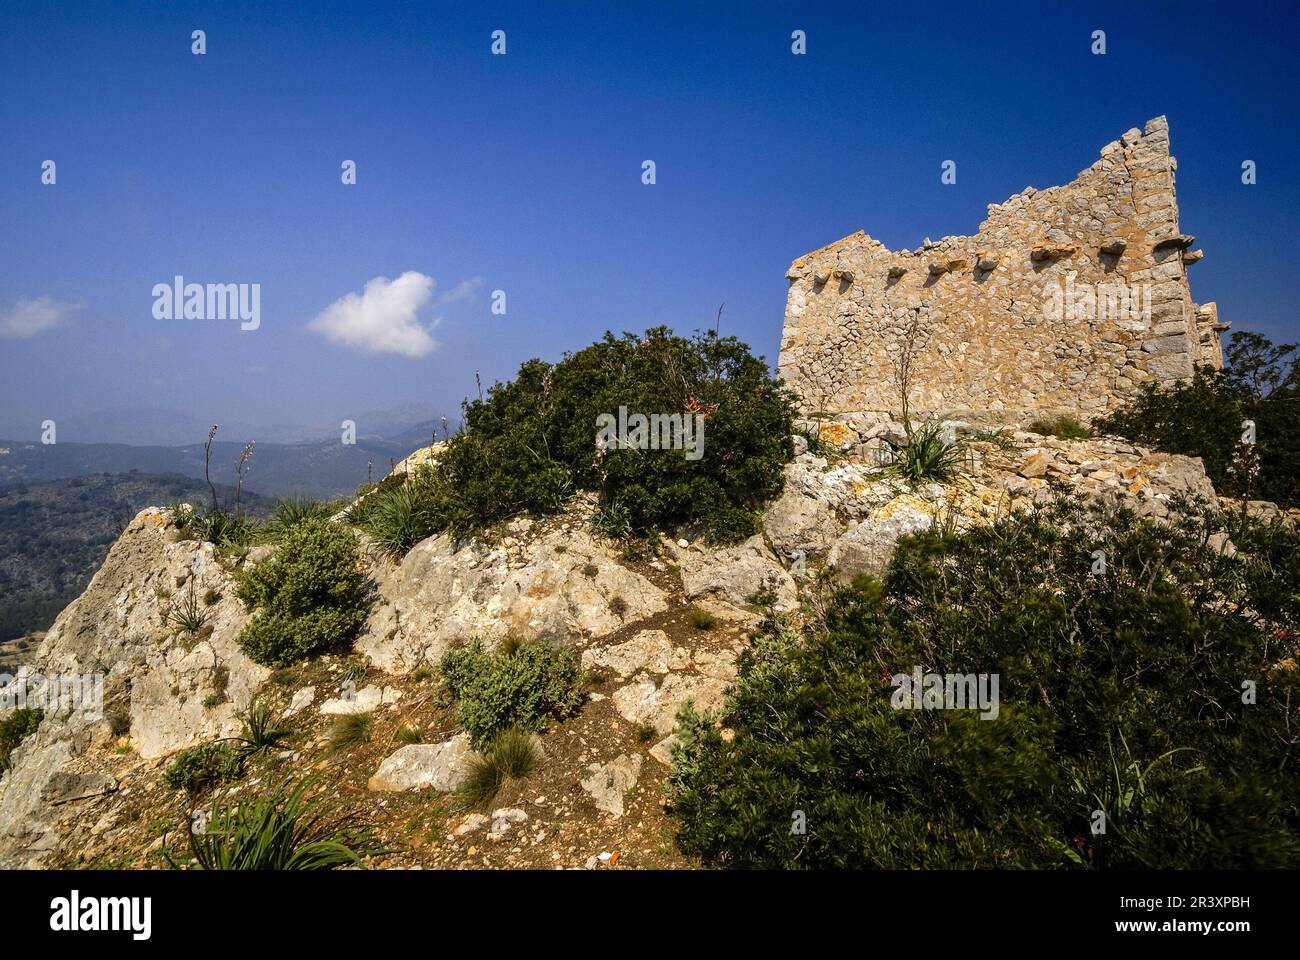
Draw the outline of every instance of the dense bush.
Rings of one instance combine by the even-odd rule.
[[[199,745],[182,751],[165,769],[164,780],[169,788],[194,793],[205,788],[238,778],[241,774],[244,756],[243,752],[231,744],[213,742]]]
[[[1292,528],[1232,516],[1180,513],[1168,526],[1067,501],[960,535],[931,532],[903,539],[882,584],[864,577],[830,597],[823,615],[800,632],[770,613],[756,642],[741,658],[739,679],[720,720],[735,736],[727,739],[710,719],[685,711],[669,783],[684,849],[712,863],[737,867],[1003,867],[1196,868],[1300,866],[1300,793],[1293,712],[1300,698],[1296,624],[1300,622],[1300,535]],[[998,674],[1000,710],[994,720],[973,711],[894,709],[894,679],[918,666],[927,673]],[[1215,530],[1230,533],[1236,552],[1216,549]],[[1093,573],[1096,549],[1107,551],[1105,572]],[[1092,832],[1096,810],[1106,814],[1105,834]],[[1245,703],[1245,682],[1255,685],[1255,703]],[[806,817],[806,833],[797,832],[798,810]]]
[[[1224,370],[1199,369],[1192,380],[1166,389],[1148,384],[1133,401],[1095,424],[1098,428],[1169,452],[1201,457],[1219,494],[1270,500],[1286,506],[1300,506],[1300,355],[1295,344],[1275,345],[1258,333],[1238,332],[1231,337]],[[1242,446],[1243,420],[1255,421],[1257,437],[1253,452]]]
[[[1067,440],[1086,439],[1095,435],[1092,429],[1079,422],[1075,417],[1068,415],[1059,415],[1055,417],[1036,419],[1028,425],[1028,430],[1046,436],[1050,436]]]
[[[354,534],[347,528],[316,516],[302,519],[287,530],[273,556],[241,572],[236,594],[254,614],[239,636],[240,647],[253,660],[264,665],[281,667],[327,649],[341,649],[351,642],[364,622],[368,611],[368,588],[365,576],[358,571],[359,548]]]
[[[441,676],[448,690],[458,701],[457,715],[460,726],[469,734],[476,749],[488,746],[497,734],[515,726],[531,730],[541,729],[549,717],[566,717],[578,709],[582,698],[578,688],[579,670],[572,653],[539,640],[529,640],[507,645],[495,654],[487,652],[477,637],[445,653],[439,664]]]
[[[446,529],[462,535],[523,511],[554,513],[576,489],[598,492],[604,514],[625,519],[632,532],[701,521],[715,540],[732,541],[751,535],[757,528],[756,509],[781,491],[783,466],[792,456],[790,395],[761,361],[737,340],[703,333],[687,340],[658,327],[641,335],[611,335],[553,365],[535,359],[523,363],[514,381],[492,387],[487,398],[465,404],[462,430],[452,438],[436,469],[419,471],[406,487],[377,491],[356,514],[356,521],[397,552],[420,538]],[[621,406],[630,414],[704,417],[702,455],[692,460],[686,450],[596,449],[598,416],[617,416]]]
[[[36,732],[44,716],[44,711],[38,708],[19,707],[11,711],[0,719],[0,772],[7,770],[10,765],[10,755],[27,737]]]

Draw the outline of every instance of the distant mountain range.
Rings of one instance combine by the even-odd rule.
[[[439,412],[430,402],[410,402],[391,409],[346,414],[317,423],[292,425],[244,423],[235,418],[219,416],[211,419],[187,413],[149,408],[109,410],[90,414],[57,417],[57,437],[59,441],[89,444],[122,444],[134,446],[185,446],[204,441],[213,422],[220,424],[219,438],[235,443],[254,440],[261,444],[311,444],[339,438],[343,419],[355,422],[358,437],[374,439],[393,439],[415,427],[438,422]],[[31,441],[40,440],[40,427],[38,422],[6,415],[0,411],[0,435]]]
[[[246,489],[265,496],[328,499],[349,496],[370,477],[378,479],[389,473],[390,461],[401,460],[413,450],[429,443],[441,426],[436,419],[413,423],[398,420],[378,421],[358,419],[356,443],[343,444],[341,430],[308,442],[282,443],[264,441],[254,434],[247,437],[257,441],[244,484]],[[47,445],[33,440],[0,440],[0,485],[41,482],[107,473],[177,474],[198,479],[204,478],[204,446],[202,442],[179,445],[132,445],[110,442],[69,442],[61,424],[56,443]],[[217,439],[212,448],[211,474],[214,484],[234,484],[235,465],[243,446],[244,434],[226,432],[223,427],[217,436],[240,436],[238,441]],[[373,434],[363,429],[370,422],[378,423]],[[197,430],[199,438],[205,438],[209,425]]]

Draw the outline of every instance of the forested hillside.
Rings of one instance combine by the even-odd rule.
[[[79,478],[0,486],[0,642],[48,628],[62,608],[81,593],[125,524],[144,506],[189,501],[200,507],[211,498],[205,482],[175,474],[156,475],[131,472],[123,474],[100,474]],[[255,514],[265,513],[271,502],[246,491],[241,498],[246,509]],[[233,502],[233,489],[218,488],[223,500]]]

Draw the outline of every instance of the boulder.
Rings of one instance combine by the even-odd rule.
[[[385,759],[367,784],[370,791],[404,791],[430,788],[446,792],[455,791],[468,776],[473,755],[468,736],[462,733],[443,743],[437,744],[415,744],[404,746]]]
[[[689,653],[674,648],[664,630],[643,630],[625,642],[606,647],[586,649],[582,655],[582,667],[589,670],[596,667],[605,667],[613,670],[622,677],[628,677],[643,670],[653,673],[663,674],[674,668],[680,668],[690,661]]]
[[[750,598],[768,583],[776,590],[778,609],[793,609],[797,604],[797,593],[793,579],[767,547],[761,536],[757,535],[735,547],[675,549],[684,592],[688,599],[707,597],[719,599],[738,607],[748,604]]]
[[[842,530],[842,525],[827,502],[810,493],[806,487],[788,482],[781,496],[768,507],[763,516],[764,528],[774,548],[787,558],[801,551],[805,553],[824,553]]]
[[[588,766],[591,775],[580,781],[580,786],[592,797],[596,807],[619,818],[623,815],[625,794],[637,783],[643,760],[639,754],[622,755],[607,764],[593,763]]]
[[[58,771],[48,780],[42,791],[42,799],[51,806],[99,796],[115,791],[118,787],[117,779],[107,773],[99,772],[76,773],[65,771]]]
[[[883,575],[893,554],[896,543],[900,536],[928,529],[933,523],[933,515],[919,507],[904,503],[892,504],[878,516],[866,519],[853,526],[832,546],[827,562],[836,569],[836,579],[847,584],[859,573],[866,573],[876,577]]]

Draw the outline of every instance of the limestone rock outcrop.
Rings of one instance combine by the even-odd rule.
[[[380,597],[356,646],[373,664],[391,672],[404,672],[422,664],[433,664],[452,643],[478,634],[490,645],[509,634],[532,637],[602,636],[666,608],[664,591],[616,561],[610,548],[595,541],[584,529],[556,529],[526,543],[516,538],[495,547],[469,542],[458,549],[449,536],[437,536],[417,544],[399,563],[378,562],[373,573]]]
[[[60,614],[36,654],[35,663],[41,677],[101,676],[103,701],[96,707],[83,697],[69,709],[49,710],[35,735],[23,743],[11,757],[12,767],[0,783],[0,867],[36,864],[58,841],[50,822],[53,806],[101,793],[94,775],[65,769],[93,747],[102,746],[116,735],[126,735],[138,755],[149,760],[203,740],[233,735],[239,729],[238,713],[246,708],[270,671],[246,658],[235,641],[248,616],[234,594],[232,577],[217,561],[211,544],[169,537],[167,511],[152,508],[141,512],[125,529],[82,595]],[[204,627],[188,635],[167,618],[174,604],[187,604],[191,597],[203,612]]]

